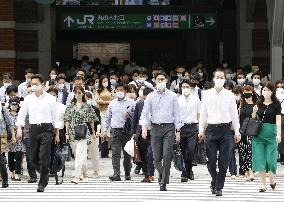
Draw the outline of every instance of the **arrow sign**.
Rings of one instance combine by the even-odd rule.
[[[67,22],[69,28],[71,25],[71,23],[74,23],[74,20],[69,16],[65,18],[64,21],[65,22]]]
[[[211,26],[215,23],[215,21],[212,17],[208,20],[206,20],[206,23],[210,23],[210,27]]]

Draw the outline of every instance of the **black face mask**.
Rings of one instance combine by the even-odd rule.
[[[243,96],[245,99],[251,98],[253,95],[252,93],[244,93]]]

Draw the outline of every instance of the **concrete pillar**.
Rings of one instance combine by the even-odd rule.
[[[252,58],[254,54],[253,50],[252,49],[252,31],[254,27],[254,23],[252,22],[247,22],[247,16],[246,18],[247,12],[247,1],[239,0],[237,2],[237,16],[238,32],[239,32],[237,37],[238,41],[237,45],[238,51],[238,56],[237,61],[239,61],[239,65],[249,64],[250,66],[252,63]]]
[[[39,23],[38,28],[39,49],[38,53],[39,67],[39,73],[43,75],[47,80],[48,71],[51,67],[51,51],[52,53],[51,46],[51,10],[50,5],[43,5],[39,4],[39,8],[42,13],[42,18],[43,20]]]
[[[270,65],[272,81],[276,81],[277,80],[282,79],[282,61],[283,51],[282,47],[283,43],[284,11],[284,0],[266,0],[267,6],[269,36],[270,36]]]

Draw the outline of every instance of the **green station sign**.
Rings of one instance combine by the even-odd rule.
[[[124,14],[94,13],[96,14],[88,13],[61,13],[59,17],[59,29],[67,31],[70,30],[83,30],[87,31],[98,30],[187,30],[191,29],[206,30],[211,30],[217,28],[217,17],[216,13],[196,14],[177,13],[161,14],[133,14]]]

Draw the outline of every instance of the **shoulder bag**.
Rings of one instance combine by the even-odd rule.
[[[240,129],[240,131],[241,135],[248,136],[250,136],[257,137],[261,128],[261,125],[265,117],[266,112],[268,108],[268,106],[267,106],[264,112],[264,114],[261,121],[259,118],[257,114],[256,117],[257,118],[253,118],[249,117],[245,119]]]

